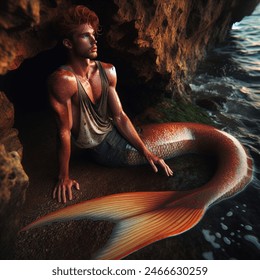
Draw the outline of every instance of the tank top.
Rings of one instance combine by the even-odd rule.
[[[72,69],[66,66],[62,66],[62,68],[72,72],[75,76],[77,81],[78,89],[80,117],[79,132],[77,138],[71,137],[76,146],[86,149],[95,147],[101,143],[107,135],[113,128],[112,119],[110,111],[108,105],[108,98],[109,82],[106,74],[104,69],[99,61],[95,61],[98,68],[101,81],[101,86],[102,90],[100,100],[95,104],[91,101],[81,82],[72,70]]]

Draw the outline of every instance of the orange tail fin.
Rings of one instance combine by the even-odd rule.
[[[110,220],[115,221],[150,211],[167,202],[168,200],[174,192],[168,191],[170,192],[137,192],[116,194],[85,201],[53,212],[42,217],[36,220],[22,229],[21,231],[23,231],[53,223],[54,222],[58,222],[72,220],[88,219],[101,220]]]
[[[26,230],[52,223],[51,222],[81,219],[87,218],[97,220],[111,220],[117,223],[107,244],[95,257],[97,259],[120,259],[137,250],[156,241],[175,235],[177,235],[191,228],[197,224],[203,216],[205,209],[198,207],[191,207],[191,199],[187,206],[187,195],[192,196],[192,192],[179,192],[170,191],[166,192],[138,192],[117,194],[94,199],[64,208],[49,214],[39,219],[22,229]]]
[[[95,259],[120,259],[154,242],[165,238],[183,233],[197,224],[201,219],[204,213],[204,209],[193,209],[185,208],[183,204],[183,207],[179,207],[175,209],[170,208],[154,211],[140,215],[120,221],[114,229],[110,239],[105,247],[103,248],[96,254]]]

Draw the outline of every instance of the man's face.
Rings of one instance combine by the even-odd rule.
[[[97,56],[97,42],[95,37],[96,35],[94,30],[91,25],[87,24],[81,24],[75,31],[72,37],[73,38],[69,40],[70,42],[70,50],[77,56],[83,58],[95,59]]]

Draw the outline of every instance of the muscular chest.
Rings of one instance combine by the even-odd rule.
[[[88,79],[86,78],[80,78],[79,80],[83,89],[83,94],[87,95],[87,96],[91,101],[93,104],[97,104],[100,100],[102,93],[102,86],[100,78],[98,74],[97,73],[93,75]]]
[[[100,77],[97,75],[92,75],[90,79],[78,78],[78,79],[80,83],[77,88],[76,94],[74,94],[71,100],[72,102],[72,113],[73,125],[72,132],[76,135],[77,135],[79,128],[79,124],[80,124],[79,120],[80,118],[79,103],[80,99],[79,94],[87,95],[85,96],[95,105],[99,103],[101,98],[102,92],[102,86]]]

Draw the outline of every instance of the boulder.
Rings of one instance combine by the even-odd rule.
[[[13,105],[8,99],[4,93],[0,91],[0,106],[1,110],[0,119],[0,131],[3,130],[13,127],[14,123],[14,109]]]
[[[18,130],[14,128],[13,129],[14,121],[14,108],[13,104],[9,101],[5,94],[5,93],[0,91],[0,106],[1,110],[0,119],[0,144],[4,145],[7,152],[15,151],[19,154],[20,158],[22,158],[23,148],[21,143],[18,137]]]
[[[13,257],[14,253],[14,247],[15,241],[19,227],[19,221],[22,206],[25,200],[25,195],[28,184],[28,178],[24,171],[22,166],[20,157],[16,151],[11,152],[7,152],[2,144],[0,144],[0,259],[8,259]]]
[[[0,257],[5,259],[13,257],[15,240],[19,227],[19,219],[22,206],[25,200],[26,186],[27,188],[29,179],[25,173],[21,164],[22,150],[22,145],[18,137],[18,131],[13,127],[14,123],[14,108],[3,92],[0,92],[0,106],[1,110],[0,119]]]

